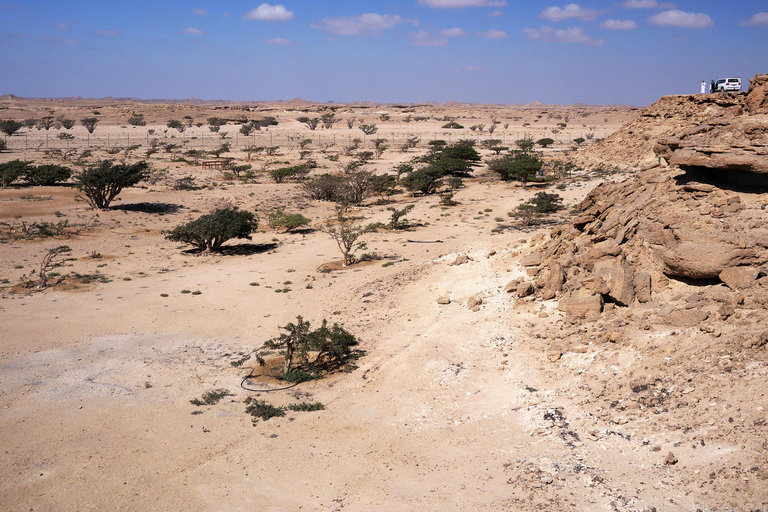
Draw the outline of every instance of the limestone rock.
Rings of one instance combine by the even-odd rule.
[[[448,297],[442,296],[441,296],[437,299],[437,303],[441,305],[446,305],[451,303],[451,301]]]
[[[481,294],[476,294],[468,298],[467,302],[467,306],[470,310],[475,311],[479,311],[480,307],[483,303],[483,299]]]
[[[505,293],[512,293],[512,292],[517,290],[517,286],[522,282],[522,278],[516,278],[511,281],[505,285],[504,290]]]
[[[468,263],[470,261],[472,261],[472,258],[467,255],[458,255],[455,260],[451,263],[450,262],[449,266],[456,266]]]
[[[755,283],[759,275],[759,270],[754,267],[729,267],[721,271],[718,277],[730,288],[734,290],[748,287]]]
[[[603,305],[603,297],[585,288],[580,288],[564,295],[560,300],[558,304],[558,309],[562,311],[572,318],[579,319],[593,320],[597,319],[602,311]]]
[[[522,298],[527,297],[533,294],[535,290],[533,283],[529,282],[523,282],[518,285],[516,290],[518,297]]]
[[[665,273],[672,276],[685,277],[694,279],[715,278],[726,268],[737,266],[741,263],[748,262],[755,256],[752,249],[741,248],[725,242],[706,242],[684,241],[672,249],[666,251],[663,256],[663,260],[665,267]]]
[[[636,298],[639,303],[647,303],[651,301],[652,290],[651,281],[651,275],[646,272],[640,272],[635,274],[633,284]]]
[[[624,306],[630,305],[634,299],[634,287],[633,283],[634,277],[632,269],[628,263],[622,258],[606,258],[594,263],[593,274],[603,279],[608,287],[608,291],[607,295],[618,304]]]

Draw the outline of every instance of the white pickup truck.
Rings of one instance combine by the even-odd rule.
[[[725,79],[720,79],[715,82],[714,88],[713,92],[722,92],[741,91],[742,78],[723,78]]]

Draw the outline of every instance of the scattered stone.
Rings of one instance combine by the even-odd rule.
[[[671,452],[670,451],[663,461],[664,465],[670,465],[668,466],[674,465],[678,463],[678,460],[676,456]]]
[[[516,290],[518,297],[522,298],[527,297],[533,294],[535,290],[533,283],[529,282],[523,282],[518,285]]]
[[[572,318],[577,319],[596,320],[602,311],[604,302],[602,296],[591,291],[585,288],[580,288],[564,295],[560,300],[558,304],[558,309],[562,311]]]
[[[468,298],[467,303],[467,307],[474,312],[479,311],[480,307],[483,303],[483,299],[481,294],[476,294]]]
[[[640,303],[646,303],[651,302],[652,298],[651,274],[644,272],[640,272],[635,274],[633,282],[636,300]]]
[[[468,263],[469,261],[473,261],[471,257],[467,255],[458,255],[455,260],[451,263],[450,262],[449,266],[456,266]]]
[[[678,308],[662,318],[665,324],[675,327],[685,328],[698,326],[709,317],[708,311],[699,309],[694,309]]]
[[[542,254],[539,252],[533,252],[525,257],[522,261],[522,265],[527,267],[530,266],[537,266],[541,265],[542,261]]]
[[[442,296],[441,296],[437,299],[437,303],[442,305],[446,305],[451,303],[451,301],[448,297]]]
[[[516,278],[511,281],[505,285],[504,290],[505,293],[512,293],[512,292],[517,290],[517,286],[522,282],[522,278]]]

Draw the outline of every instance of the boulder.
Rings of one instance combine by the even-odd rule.
[[[518,297],[522,298],[527,297],[533,294],[535,290],[533,283],[529,282],[523,282],[518,285],[516,290]]]
[[[558,309],[573,319],[580,319],[593,320],[597,319],[602,311],[604,302],[602,296],[591,291],[585,288],[579,288],[564,295],[560,300],[558,304]]]
[[[451,263],[450,262],[449,266],[456,266],[468,263],[470,261],[472,261],[472,258],[467,255],[458,255],[455,260]]]
[[[505,285],[504,290],[505,293],[512,293],[512,292],[517,290],[517,286],[522,282],[522,278],[516,278],[511,281]]]
[[[749,80],[750,84],[749,91],[745,103],[746,107],[751,114],[768,113],[768,74],[759,74]]]
[[[537,284],[541,289],[540,296],[541,300],[548,300],[554,298],[561,292],[564,279],[564,274],[563,265],[556,261],[552,261],[547,269],[541,272],[541,277],[537,280]]]
[[[694,327],[697,326],[709,318],[709,313],[705,310],[697,309],[677,308],[668,314],[663,316],[662,319],[665,324],[675,327],[684,328]]]
[[[672,249],[665,251],[663,255],[664,271],[667,275],[695,279],[717,278],[722,271],[728,268],[737,266],[742,263],[750,263],[754,255],[754,250],[745,248],[741,248],[726,242],[705,242],[683,241]]]
[[[451,303],[451,301],[448,297],[442,296],[441,296],[437,299],[437,303],[441,305],[447,305]]]
[[[732,267],[726,268],[720,272],[718,276],[730,289],[735,290],[748,287],[755,283],[759,275],[759,271],[758,268],[741,266],[742,267]]]
[[[527,267],[532,266],[537,266],[541,264],[543,259],[542,253],[537,251],[529,254],[525,257],[524,257],[522,261],[522,265]]]
[[[651,301],[652,290],[651,281],[651,275],[646,272],[640,272],[635,274],[633,284],[636,298],[639,303],[646,303]]]
[[[634,278],[632,269],[624,258],[606,258],[594,263],[593,275],[601,277],[608,287],[608,296],[619,305],[626,306],[630,305],[634,299],[634,287],[633,282]]]

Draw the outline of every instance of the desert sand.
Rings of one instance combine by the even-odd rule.
[[[298,102],[249,105],[32,100],[3,100],[2,118],[60,116],[80,119],[98,111],[102,119],[91,136],[79,124],[70,131],[75,139],[57,139],[57,130],[21,130],[0,158],[84,165],[109,157],[138,162],[156,139],[188,149],[213,149],[223,140],[204,125],[180,133],[164,125],[170,119],[272,115],[279,123],[244,139],[232,123],[223,126],[234,158],[258,171],[248,182],[175,159],[180,153],[160,151],[147,158],[159,179],[122,191],[110,210],[96,211],[77,199],[74,187],[10,187],[0,191],[0,220],[10,225],[69,221],[66,234],[0,243],[0,448],[0,509],[9,511],[468,510],[754,510],[766,507],[765,364],[712,338],[703,343],[700,330],[613,319],[625,341],[609,340],[604,329],[567,321],[556,301],[513,296],[504,286],[530,275],[521,258],[543,246],[554,226],[570,223],[573,208],[600,182],[627,179],[629,171],[582,169],[560,183],[566,208],[535,227],[520,227],[506,213],[541,189],[500,181],[481,164],[454,197],[458,206],[441,206],[438,196],[394,195],[386,205],[371,197],[355,212],[369,222],[388,220],[387,206],[415,205],[407,217],[420,225],[405,231],[380,231],[366,236],[367,250],[380,258],[340,268],[336,243],[319,229],[289,234],[267,228],[265,217],[274,207],[304,214],[317,227],[333,214],[333,204],[306,199],[298,183],[272,183],[264,170],[302,162],[297,142],[305,137],[319,166],[313,173],[334,172],[351,159],[342,149],[362,132],[341,122],[331,129],[310,130],[295,119],[320,114],[327,106]],[[337,116],[378,124],[377,136],[395,140],[368,168],[379,173],[426,151],[431,139],[496,138],[508,146],[525,135],[558,139],[543,156],[560,159],[575,151],[572,139],[593,133],[596,141],[638,117],[636,108],[452,105],[334,105]],[[279,391],[274,382],[243,381],[254,361],[238,369],[230,364],[274,335],[299,314],[316,326],[325,318],[356,334],[365,353],[355,369]],[[262,222],[252,241],[230,240],[222,254],[199,255],[164,239],[162,232],[225,204],[257,212]],[[73,253],[59,272],[92,276],[63,282],[40,292],[23,288],[48,249],[66,243]],[[677,408],[636,401],[627,387],[630,378],[689,374],[696,380],[680,389],[658,378],[658,397],[674,396]],[[242,402],[251,396],[282,406],[302,400],[320,401],[326,408],[253,423]],[[189,402],[214,388],[232,393],[215,405],[198,407]],[[275,155],[258,154],[248,161],[243,148],[250,143],[279,147]],[[199,190],[174,190],[175,180],[191,176]],[[129,126],[125,119],[135,113],[145,114],[147,126]],[[412,133],[421,143],[404,153],[398,148]],[[445,115],[465,126],[463,130],[443,130]],[[492,136],[486,132],[494,117],[500,122]],[[685,284],[675,284],[669,294],[685,292]],[[466,128],[485,123],[483,134]]]

